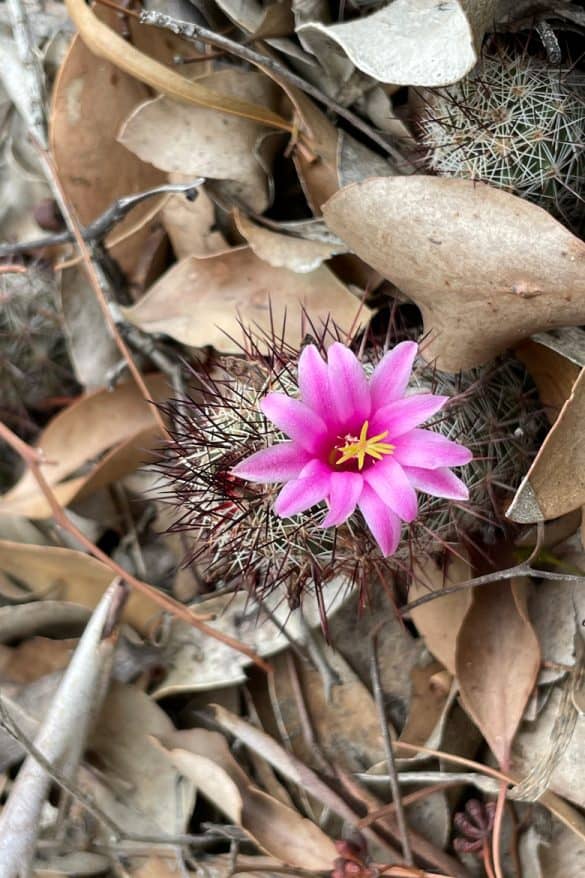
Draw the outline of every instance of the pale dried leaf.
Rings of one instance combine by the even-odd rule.
[[[412,691],[407,720],[398,740],[419,746],[428,746],[428,741],[440,722],[445,710],[451,692],[452,676],[446,672],[438,662],[432,662],[422,667],[416,667],[411,671],[412,685]]]
[[[112,572],[105,564],[78,551],[52,546],[40,546],[0,540],[0,569],[24,584],[40,597],[50,592],[51,597],[92,609],[97,606],[112,577]],[[142,634],[148,632],[158,612],[156,605],[134,590],[126,604],[123,618]]]
[[[290,808],[252,785],[229,751],[225,738],[219,733],[199,729],[175,733],[162,743],[170,747],[169,756],[180,771],[192,780],[199,791],[234,822],[241,826],[258,843],[259,847],[286,865],[317,870],[330,869],[337,854],[333,841],[314,824]]]
[[[579,366],[558,352],[536,340],[545,336],[542,334],[519,344],[515,349],[515,354],[523,362],[535,383],[538,389],[539,399],[543,406],[549,422],[554,423],[562,407],[568,398],[580,372]]]
[[[226,182],[225,192],[241,200],[255,211],[262,212],[268,205],[268,187],[265,156],[258,153],[258,146],[266,128],[257,122],[241,117],[226,114],[194,105],[179,103],[167,97],[162,96],[142,103],[126,120],[119,134],[119,142],[138,157],[164,171],[195,177],[202,176]],[[243,72],[235,69],[219,71],[197,81],[222,94],[246,99],[263,106],[275,108],[280,92],[275,83],[263,74],[256,72]]]
[[[337,44],[358,69],[381,82],[404,85],[439,86],[456,82],[468,73],[476,63],[486,27],[493,22],[495,0],[455,0],[445,3],[438,3],[434,0],[396,0],[373,14],[344,23],[327,26],[315,21],[298,27],[299,38],[317,33]]]
[[[47,636],[58,633],[61,637],[67,634],[80,634],[84,627],[90,615],[89,609],[79,604],[64,601],[44,600],[8,607],[0,607],[0,643],[7,643],[14,640],[27,638],[34,634],[43,634]]]
[[[424,638],[426,647],[444,666],[451,674],[455,675],[455,656],[457,636],[472,599],[470,590],[463,590],[435,600],[412,610],[411,617],[420,633]],[[409,590],[409,600],[413,601],[429,593],[453,586],[472,578],[470,563],[452,555],[446,571],[431,558],[415,561],[413,580]]]
[[[527,615],[523,580],[513,580],[493,583],[474,590],[472,604],[464,619],[458,635],[456,651],[456,667],[463,704],[478,726],[502,767],[508,764],[512,742],[535,684],[541,661],[538,641]]]
[[[62,504],[67,505],[74,497],[95,489],[135,469],[148,458],[146,450],[160,440],[160,433],[155,421],[152,408],[144,399],[134,381],[118,385],[114,391],[101,390],[82,397],[55,417],[41,433],[38,444],[47,462],[42,464],[43,474]],[[0,515],[25,515],[32,518],[44,518],[50,515],[50,508],[32,473],[27,470],[16,484],[0,498]],[[166,379],[158,374],[144,378],[153,399],[163,399],[168,392]]]
[[[456,371],[481,364],[513,344],[538,331],[564,325],[577,325],[585,322],[585,245],[541,208],[508,193],[471,180],[413,176],[367,180],[344,189],[333,196],[323,208],[325,221],[362,259],[394,283],[420,307],[429,339],[422,352],[427,359],[435,359],[440,369]]]
[[[511,520],[525,523],[531,523],[555,518],[585,505],[585,445],[580,440],[585,414],[585,370],[581,370],[569,397],[565,403],[556,422],[547,436],[527,475],[522,482],[506,514]]]
[[[277,268],[282,267],[298,273],[308,273],[316,269],[326,260],[331,258],[335,254],[347,251],[343,244],[329,243],[281,234],[253,222],[240,211],[235,211],[235,220],[238,230],[246,240],[255,254],[264,261]]]
[[[300,344],[304,333],[303,312],[318,326],[332,320],[343,333],[351,334],[368,321],[370,313],[324,265],[304,276],[283,268],[274,268],[261,260],[248,248],[242,247],[209,257],[183,259],[164,274],[139,303],[124,310],[126,318],[146,332],[162,332],[187,345],[198,347],[212,345],[224,353],[239,353],[244,342],[243,325],[259,337],[260,346],[266,348],[268,342],[261,340],[264,334],[270,337],[271,326],[282,327],[286,314],[286,342],[292,346]]]

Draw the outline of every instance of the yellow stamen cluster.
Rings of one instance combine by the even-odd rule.
[[[377,460],[381,460],[384,455],[392,454],[395,448],[392,444],[381,441],[388,435],[388,430],[375,436],[367,438],[369,422],[365,421],[361,429],[359,439],[352,441],[347,441],[345,445],[336,448],[341,453],[341,457],[336,461],[336,465],[340,465],[357,457],[358,466],[358,470],[362,470],[365,464],[366,454]]]

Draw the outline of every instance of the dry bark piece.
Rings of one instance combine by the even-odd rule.
[[[585,370],[581,370],[570,395],[564,405],[556,422],[546,438],[528,473],[521,484],[506,514],[511,520],[523,523],[531,523],[555,518],[585,505],[585,445],[581,440],[585,415]]]
[[[224,182],[224,191],[242,201],[255,211],[263,212],[269,204],[267,169],[271,158],[264,151],[258,152],[266,127],[258,122],[193,105],[186,105],[163,96],[142,103],[129,115],[121,129],[118,140],[129,151],[143,161],[148,162],[163,171],[196,177],[201,176]],[[200,80],[222,94],[247,98],[264,106],[276,106],[281,92],[274,82],[262,73],[236,70],[221,70]],[[276,146],[276,138],[269,137],[270,153]]]
[[[370,313],[324,265],[302,276],[283,268],[275,268],[260,260],[247,246],[207,257],[183,259],[163,275],[139,303],[124,310],[126,318],[145,331],[165,333],[183,344],[198,347],[209,345],[224,353],[239,353],[244,340],[242,326],[250,329],[262,341],[263,334],[269,338],[272,325],[280,331],[286,314],[286,342],[298,346],[304,334],[303,311],[317,327],[331,319],[343,333],[351,334],[368,321]]]
[[[481,731],[501,766],[508,767],[512,742],[535,684],[541,661],[539,644],[527,615],[524,582],[518,579],[493,583],[474,590],[472,603],[459,632],[456,651],[456,666],[462,703]]]
[[[161,438],[152,409],[145,401],[133,381],[118,385],[113,392],[101,390],[83,397],[56,416],[42,432],[38,444],[47,462],[41,465],[43,474],[62,504],[67,505],[76,497],[96,489],[137,468],[146,458],[146,450]],[[26,471],[17,484],[0,498],[0,515],[22,515],[32,518],[46,518],[52,513],[31,471]],[[153,399],[162,399],[167,393],[166,379],[158,374],[145,379]]]
[[[51,147],[65,193],[82,223],[86,224],[97,217],[118,198],[143,191],[165,182],[165,176],[157,168],[143,162],[115,141],[122,123],[134,108],[148,97],[149,91],[145,86],[106,61],[92,54],[80,38],[75,36],[54,85],[50,129]],[[131,237],[117,245],[112,253],[125,271],[132,271],[149,230],[144,225],[157,209],[156,204],[152,201],[138,206],[111,232],[107,241],[114,237],[119,240],[132,231]],[[99,5],[95,13],[116,30],[120,21],[117,14]]]
[[[435,359],[440,370],[455,371],[480,365],[508,347],[540,330],[585,323],[585,245],[541,208],[508,193],[469,180],[415,176],[370,179],[339,191],[322,207],[326,222],[362,259],[394,283],[420,307],[430,339],[423,352],[426,358]]]
[[[453,83],[465,76],[476,64],[486,27],[493,22],[496,0],[453,0],[453,2],[439,3],[435,0],[395,0],[375,13],[344,23],[327,26],[319,22],[312,22],[301,25],[297,30],[299,37],[320,35],[339,47],[357,68],[377,81],[393,84],[436,87]]]

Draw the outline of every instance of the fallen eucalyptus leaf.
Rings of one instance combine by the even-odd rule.
[[[505,768],[509,764],[511,745],[536,681],[541,659],[538,641],[527,615],[523,580],[495,582],[474,590],[472,604],[465,617],[458,634],[456,652],[456,666],[462,702],[481,731],[501,766]]]
[[[144,162],[148,162],[163,171],[196,177],[203,176],[224,182],[224,192],[237,198],[256,211],[263,212],[269,204],[266,156],[259,154],[258,147],[266,128],[257,122],[241,117],[226,114],[194,105],[187,105],[162,96],[141,104],[126,120],[118,137],[119,143]],[[216,72],[200,81],[224,95],[243,98],[267,107],[275,107],[280,93],[275,83],[262,73],[229,69]]]
[[[302,276],[285,268],[275,268],[257,257],[248,247],[241,247],[208,257],[183,259],[164,274],[138,304],[123,310],[126,318],[145,331],[164,333],[184,344],[197,347],[212,345],[223,353],[240,353],[245,341],[243,327],[257,336],[260,346],[266,349],[273,325],[280,331],[286,318],[286,342],[292,345],[299,345],[304,334],[303,313],[318,327],[332,320],[343,333],[352,334],[368,321],[370,313],[324,265]]]
[[[322,207],[326,223],[366,262],[385,276],[420,307],[428,340],[422,351],[426,359],[436,359],[438,368],[452,372],[482,364],[510,346],[536,332],[560,326],[585,323],[585,244],[539,207],[506,192],[469,180],[415,175],[370,179],[339,191]]]
[[[197,196],[194,201],[190,201],[183,195],[171,195],[161,209],[161,221],[169,236],[177,260],[190,256],[201,256],[225,250],[228,246],[222,233],[214,229],[216,220],[214,206],[203,186],[199,186],[197,192]],[[171,173],[168,180],[173,183],[189,182],[192,178],[184,174]]]
[[[424,86],[440,86],[454,83],[464,76],[475,66],[486,27],[493,23],[495,0],[451,0],[439,3],[434,0],[395,0],[373,14],[344,23],[327,26],[319,22],[305,23],[298,28],[299,38],[319,34],[336,44],[358,69],[380,82],[403,85]]]

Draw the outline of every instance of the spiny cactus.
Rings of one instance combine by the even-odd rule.
[[[422,96],[422,109],[415,119],[419,142],[423,149],[425,166],[440,175],[462,177],[485,182],[537,203],[577,232],[583,228],[585,156],[584,144],[585,104],[582,75],[556,67],[525,54],[518,55],[502,50],[495,56],[486,55],[470,75],[454,85],[437,90],[425,90]]]
[[[34,410],[50,398],[69,392],[75,384],[69,366],[61,320],[54,296],[55,281],[52,272],[38,268],[29,268],[26,273],[0,272],[0,419],[27,441],[33,438],[39,426],[34,416]],[[20,462],[5,443],[0,443],[0,491],[10,486],[18,476]]]
[[[170,500],[179,508],[174,530],[188,532],[192,547],[190,560],[197,561],[210,585],[237,583],[259,594],[283,584],[293,607],[306,589],[334,580],[364,589],[375,579],[389,581],[391,572],[410,573],[412,558],[421,552],[442,551],[448,542],[480,539],[491,541],[502,522],[506,502],[526,471],[537,444],[536,435],[541,423],[534,415],[537,405],[521,365],[511,359],[459,376],[440,375],[420,359],[416,363],[412,388],[452,396],[447,412],[431,421],[431,428],[463,443],[474,452],[474,461],[465,467],[464,478],[470,489],[470,503],[461,504],[420,494],[417,521],[403,529],[402,545],[394,556],[383,558],[358,511],[338,528],[322,529],[323,505],[290,518],[279,518],[272,510],[280,486],[244,482],[230,472],[234,466],[253,452],[286,438],[263,415],[258,404],[269,390],[279,389],[290,395],[297,395],[296,355],[280,350],[270,360],[221,357],[213,373],[202,378],[202,391],[186,400],[171,401],[166,408],[175,426],[172,443],[161,453],[160,468]],[[381,350],[364,354],[364,368],[370,372],[381,358]]]

